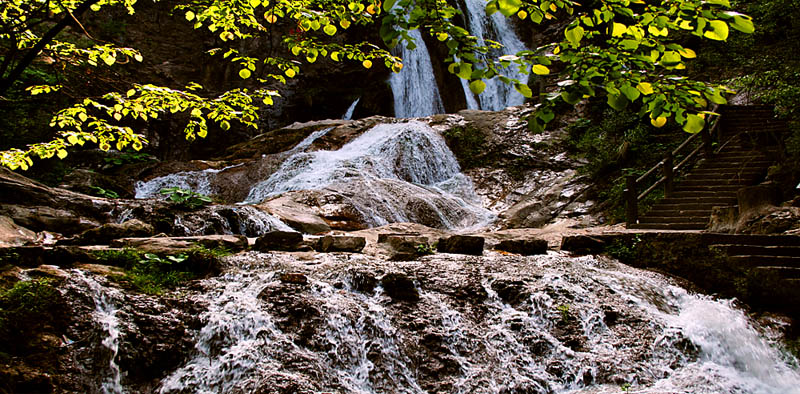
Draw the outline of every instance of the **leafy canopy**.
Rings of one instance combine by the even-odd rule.
[[[540,77],[554,76],[559,79],[557,90],[540,103],[529,123],[534,131],[544,128],[554,117],[553,108],[562,101],[572,105],[591,97],[605,97],[611,107],[622,110],[635,101],[659,128],[671,117],[689,132],[700,132],[709,103],[723,104],[728,88],[690,79],[683,74],[688,61],[696,57],[695,51],[683,45],[691,35],[714,41],[726,41],[732,29],[749,34],[755,30],[751,18],[731,10],[730,0],[595,0],[582,4],[569,0],[489,0],[485,5],[487,16],[499,12],[506,17],[537,24],[560,22],[563,27],[563,39],[531,50],[497,56],[492,53],[502,45],[488,39],[484,45],[459,24],[459,10],[442,0],[231,0],[176,0],[173,10],[196,29],[205,29],[217,35],[222,45],[207,52],[237,65],[241,79],[255,79],[260,83],[283,82],[300,74],[302,62],[313,63],[323,56],[335,61],[355,61],[369,69],[376,61],[399,73],[403,62],[387,50],[396,45],[415,46],[407,31],[420,28],[445,44],[449,51],[448,71],[469,82],[470,89],[479,94],[485,87],[484,79],[497,78],[512,85],[527,98],[534,94],[526,82],[502,76],[502,69],[513,67]],[[271,105],[278,92],[267,89],[234,89],[212,98],[202,94],[203,87],[195,83],[179,89],[137,83],[124,92],[109,92],[99,97],[89,97],[56,113],[50,124],[55,130],[55,139],[2,152],[2,166],[26,169],[33,163],[32,158],[66,157],[68,148],[91,141],[103,149],[142,148],[147,141],[127,125],[131,119],[147,120],[175,114],[189,115],[184,131],[188,140],[206,136],[210,122],[227,131],[234,122],[246,127],[257,127],[259,104]],[[91,45],[79,45],[61,36],[65,27],[77,24],[104,8],[121,7],[134,14],[137,0],[6,0],[0,4],[0,98],[36,59],[48,59],[64,67],[108,67],[144,59],[137,50],[95,40]],[[242,52],[242,44],[274,31],[285,32],[283,55],[259,55]],[[375,26],[384,42],[384,48],[367,41],[348,43],[334,37],[354,25]],[[57,85],[27,86],[30,94],[46,94],[63,88]]]

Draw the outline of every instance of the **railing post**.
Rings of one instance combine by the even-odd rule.
[[[634,175],[628,175],[626,178],[626,188],[624,191],[626,202],[626,225],[628,228],[632,224],[638,223],[638,199],[636,183],[637,177]]]
[[[713,154],[712,137],[710,131],[710,127],[704,127],[701,131],[702,142],[704,146],[704,150],[706,155],[709,159]],[[717,123],[721,120],[717,119]]]
[[[663,175],[665,179],[664,185],[665,191],[665,196],[671,195],[673,190],[673,176],[674,178],[673,169],[673,157],[671,152],[667,152],[664,159],[663,164]]]

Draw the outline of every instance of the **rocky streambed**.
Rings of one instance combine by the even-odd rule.
[[[659,274],[634,269],[602,256],[570,257],[557,251],[531,257],[488,251],[482,256],[438,254],[400,263],[357,253],[245,252],[226,258],[220,275],[199,280],[161,296],[147,296],[122,289],[95,267],[24,271],[21,275],[55,277],[61,309],[53,312],[52,324],[41,327],[26,356],[10,358],[2,369],[7,392],[307,393],[613,393],[623,391],[646,393],[798,393],[797,361],[782,349],[773,330],[756,324],[730,302],[690,293]]]

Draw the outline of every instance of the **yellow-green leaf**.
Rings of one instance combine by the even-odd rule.
[[[486,87],[486,85],[484,81],[480,80],[476,80],[472,82],[469,85],[470,90],[475,94],[479,94],[483,92]]]
[[[332,24],[327,24],[323,29],[324,32],[330,36],[333,36],[337,31],[337,27]]]
[[[647,95],[652,94],[654,91],[651,84],[647,82],[640,82],[636,87],[642,94]]]
[[[657,128],[661,128],[662,127],[666,124],[668,118],[664,117],[658,117],[656,118],[651,118],[650,121],[653,126]]]
[[[67,157],[68,154],[66,150],[62,149],[59,149],[56,154],[59,159],[63,159]]]
[[[362,62],[362,66],[367,69],[371,68],[372,66],[372,61],[368,59],[363,61]]]
[[[185,17],[187,21],[191,21],[195,19],[195,13],[191,11],[187,11],[185,14]]]
[[[239,72],[239,76],[243,79],[248,79],[251,75],[251,71],[245,68],[246,69],[241,69]]]
[[[78,143],[78,138],[74,135],[69,135],[67,138],[68,143],[72,145],[74,145]]]
[[[612,36],[617,37],[622,36],[627,30],[627,26],[623,24],[614,22],[616,23],[613,23]]]
[[[532,71],[534,74],[541,75],[548,75],[550,72],[549,68],[545,66],[540,64],[537,64],[532,66]]]
[[[698,133],[704,128],[705,124],[705,120],[702,116],[694,114],[689,114],[683,127],[683,130],[690,133]]]
[[[729,34],[729,28],[727,23],[723,21],[719,20],[710,20],[707,25],[707,30],[703,33],[704,37],[714,40],[722,41],[726,40]]]
[[[294,78],[294,77],[296,74],[295,70],[290,68],[285,71],[285,75],[290,78]]]

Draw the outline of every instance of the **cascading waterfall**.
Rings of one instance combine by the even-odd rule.
[[[394,54],[403,58],[404,67],[402,71],[392,75],[390,79],[394,100],[395,117],[421,117],[444,112],[444,107],[433,71],[431,56],[419,30],[413,30],[409,32],[417,47],[412,51],[399,44]],[[463,10],[470,33],[478,38],[478,45],[486,45],[485,39],[490,39],[503,44],[502,50],[493,50],[489,55],[498,56],[505,54],[514,54],[527,49],[518,37],[507,19],[500,13],[495,13],[490,16],[486,15],[484,0],[463,0],[467,9]],[[496,78],[486,81],[486,89],[479,95],[474,95],[469,88],[469,82],[462,79],[461,83],[466,97],[468,108],[495,111],[524,103],[524,97],[511,86]],[[528,76],[513,65],[501,72],[507,77],[519,80],[525,84]]]
[[[752,393],[757,394],[800,393],[798,362],[767,343],[746,316],[729,303],[691,294],[658,276],[595,257],[569,258],[553,255],[532,258],[484,257],[479,265],[485,280],[464,284],[463,274],[477,267],[468,261],[439,256],[400,264],[370,262],[368,256],[322,256],[311,265],[273,255],[252,254],[239,256],[228,274],[205,281],[202,298],[210,307],[202,317],[206,324],[198,333],[196,355],[162,382],[161,393],[194,392],[250,392],[274,389],[276,382],[291,382],[294,392],[403,393],[449,392],[468,393],[552,392],[557,393],[618,393],[623,382],[635,393]],[[414,304],[394,303],[379,284],[373,291],[354,284],[353,268],[360,272],[405,270],[420,279],[420,299]],[[312,268],[307,285],[288,284],[278,279],[282,271]],[[484,292],[484,301],[470,301],[451,292],[462,287]],[[518,287],[519,296],[509,296],[508,284]]]
[[[152,179],[146,182],[138,181],[135,186],[135,198],[139,199],[150,198],[155,198],[161,196],[160,191],[163,188],[176,187],[193,191],[200,194],[211,195],[215,193],[212,182],[216,175],[221,172],[241,165],[240,164],[219,169],[208,169],[200,171],[183,171]]]
[[[400,73],[393,73],[389,80],[392,89],[395,117],[402,118],[427,116],[446,112],[437,85],[430,55],[419,30],[412,30],[407,33],[414,41],[416,48],[412,50],[401,44],[393,50],[393,54],[402,58],[404,66]]]
[[[483,0],[463,0],[467,10],[463,10],[470,33],[478,38],[478,45],[485,45],[485,39],[490,39],[499,42],[504,46],[501,50],[495,50],[489,53],[497,57],[503,54],[514,54],[527,49],[515,33],[507,18],[498,12],[487,17],[485,9],[487,3]],[[501,110],[509,106],[522,105],[525,98],[510,85],[504,83],[496,78],[486,81],[486,89],[477,97],[470,91],[468,81],[462,79],[461,81],[467,100],[468,108],[495,111]],[[520,80],[524,84],[527,80],[527,75],[521,72],[513,65],[502,72],[507,77]]]
[[[379,124],[336,151],[297,152],[285,160],[279,170],[266,180],[253,186],[245,203],[258,203],[270,197],[289,191],[331,189],[348,191],[356,208],[375,226],[392,222],[411,221],[406,211],[408,204],[407,198],[415,196],[432,196],[424,202],[449,228],[462,228],[486,223],[493,218],[489,212],[479,207],[471,182],[461,173],[458,163],[440,135],[423,123],[417,122],[391,124]]]
[[[83,271],[77,270],[71,270],[72,277],[76,283],[74,285],[85,289],[95,303],[94,317],[95,321],[101,325],[104,336],[101,342],[102,346],[106,348],[109,354],[109,359],[107,367],[107,371],[102,372],[106,375],[102,380],[100,387],[100,391],[104,394],[122,394],[124,391],[121,382],[122,373],[116,359],[119,351],[119,339],[120,335],[119,320],[116,315],[118,310],[114,303],[112,294],[113,290],[105,288],[93,279],[85,275]]]
[[[344,120],[351,120],[354,112],[360,100],[360,96],[349,106],[342,118]]]

